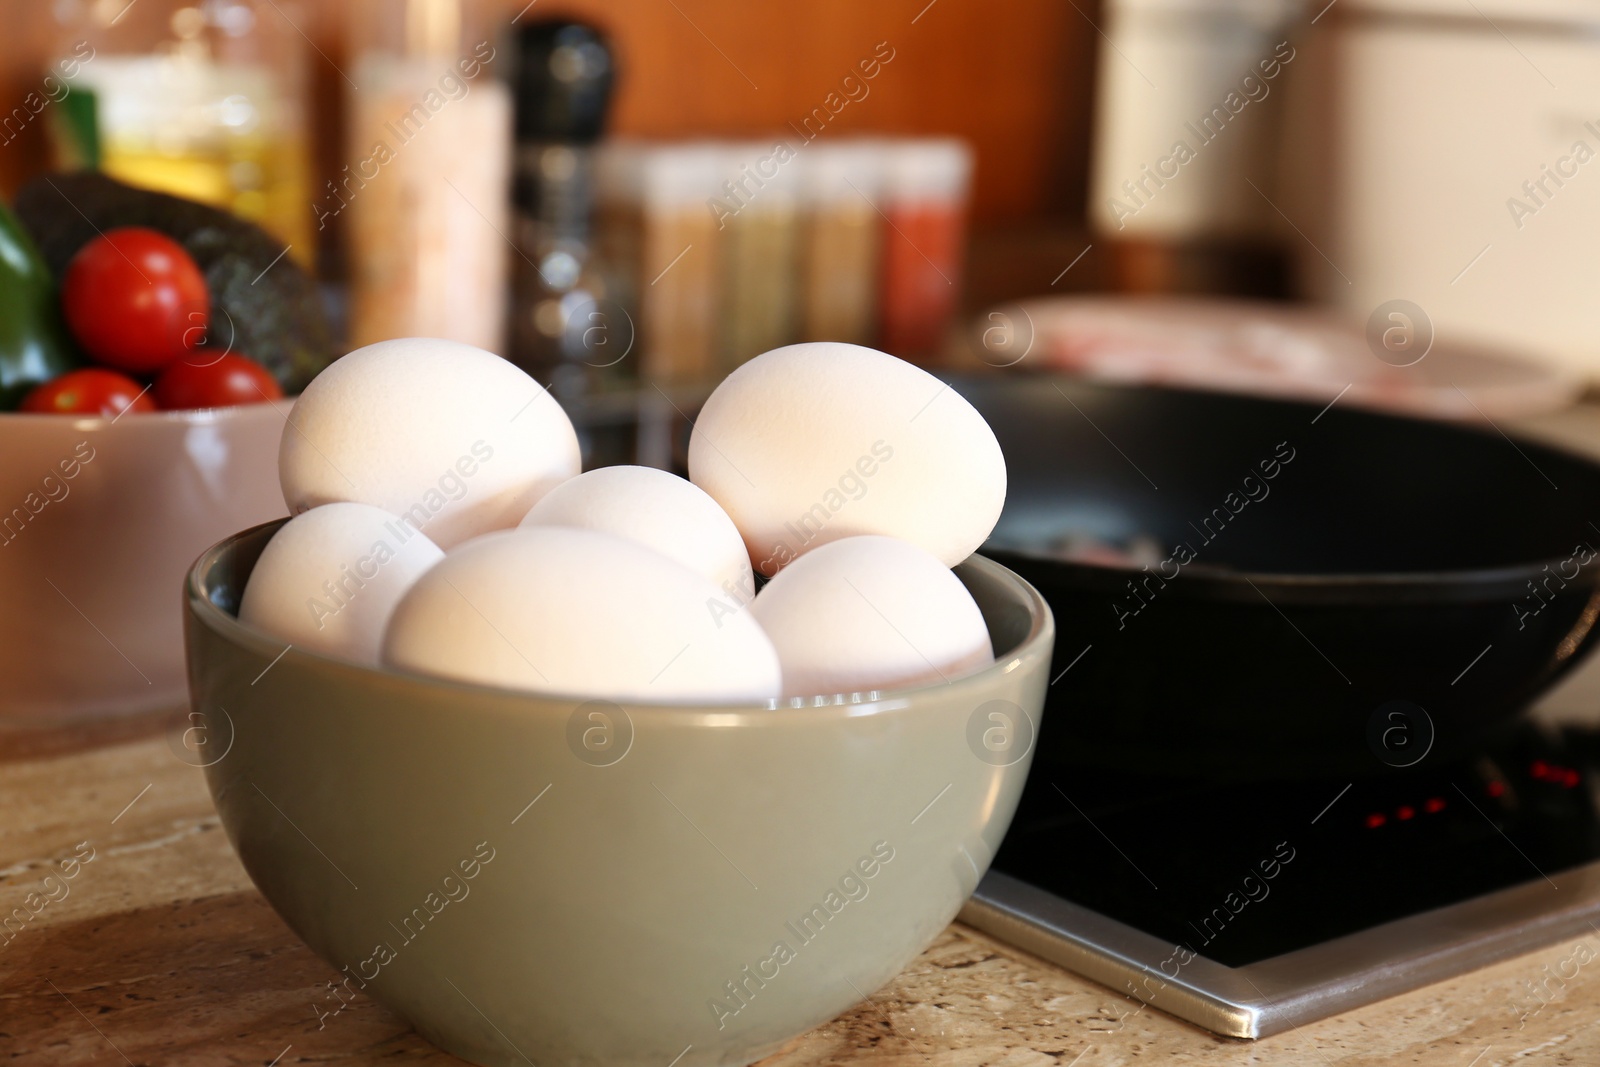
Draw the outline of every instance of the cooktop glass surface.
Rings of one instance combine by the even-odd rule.
[[[1590,787],[1590,738],[1561,737],[1524,723],[1470,757],[1349,780],[1225,784],[1142,776],[1036,762],[1013,824],[992,866],[1003,873],[1228,967],[1241,967],[1378,925],[1531,881],[1559,882],[1561,872],[1600,858],[1600,825]]]

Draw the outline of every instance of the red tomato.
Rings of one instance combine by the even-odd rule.
[[[256,361],[236,353],[225,353],[218,356],[202,356],[197,353],[169,365],[155,381],[153,392],[157,405],[164,410],[222,407],[254,403],[282,397],[283,393],[274,377]]]
[[[67,325],[85,352],[95,361],[129,373],[152,374],[186,353],[204,338],[209,319],[209,297],[202,273],[182,245],[156,230],[126,226],[109,231],[86,244],[71,260],[62,283],[63,309]]]
[[[136,412],[153,412],[158,409],[144,387],[132,379],[114,371],[98,368],[85,368],[65,373],[34,388],[23,399],[17,409],[22,412],[52,414],[103,415],[118,416],[129,410]]]

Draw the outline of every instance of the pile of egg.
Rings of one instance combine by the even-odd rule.
[[[298,398],[281,440],[279,476],[292,516],[264,548],[241,599],[241,621],[299,647],[376,666],[533,692],[658,703],[753,703],[947,682],[994,662],[987,629],[972,596],[950,569],[983,543],[997,520],[1005,497],[1005,466],[995,435],[973,407],[932,375],[882,352],[843,343],[805,343],[769,351],[736,369],[709,397],[691,433],[688,480],[651,467],[615,466],[580,473],[579,443],[565,411],[536,381],[493,353],[451,342],[416,338],[383,342],[352,352],[325,369]]]

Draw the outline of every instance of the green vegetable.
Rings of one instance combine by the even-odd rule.
[[[0,203],[0,410],[12,410],[31,388],[79,365],[61,318],[54,281],[32,241],[9,210]]]
[[[101,148],[98,116],[99,110],[97,92],[85,86],[76,86],[50,111],[48,120],[59,165],[65,169],[97,170],[101,163]]]

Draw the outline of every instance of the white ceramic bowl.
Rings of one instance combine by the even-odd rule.
[[[223,409],[86,418],[58,415],[0,413],[0,674],[5,680],[0,717],[60,720],[181,706],[185,693],[179,590],[188,567],[207,546],[234,530],[286,514],[276,470],[278,443],[291,400]]]

